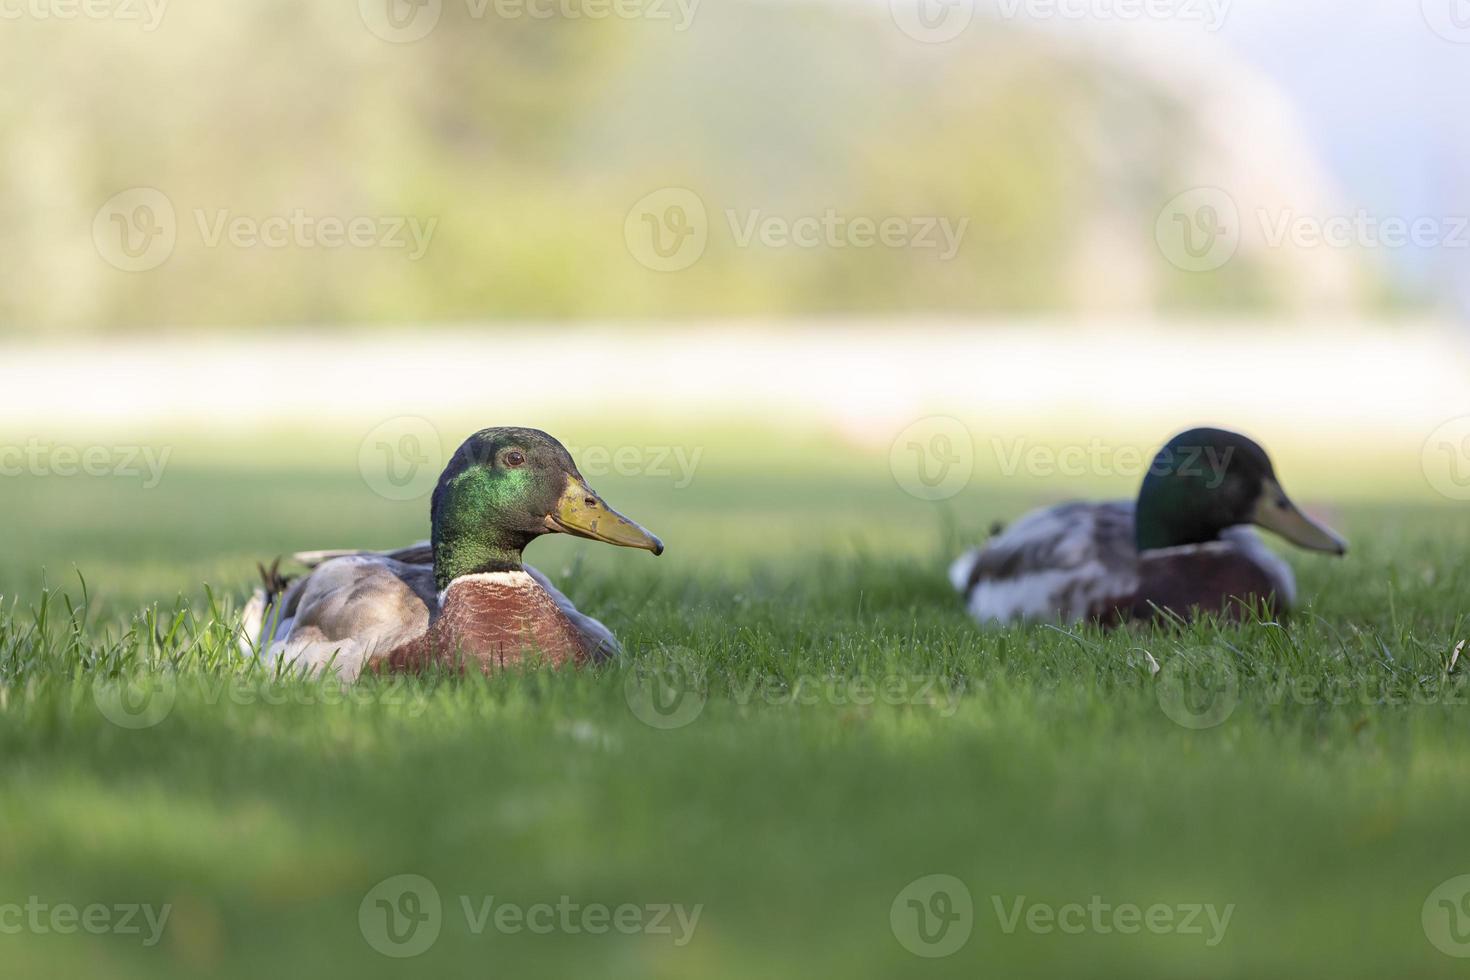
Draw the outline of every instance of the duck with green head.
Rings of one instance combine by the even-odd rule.
[[[409,671],[474,665],[488,671],[529,660],[559,665],[601,660],[620,651],[613,636],[601,623],[581,613],[540,573],[522,562],[523,550],[541,534],[562,533],[662,554],[660,539],[607,506],[586,483],[566,449],[553,437],[537,429],[503,427],[481,430],[461,444],[440,477],[431,501],[431,540],[393,552],[318,551],[293,556],[311,571],[293,581],[281,578],[273,564],[246,611],[247,640],[269,662],[312,672],[331,669],[350,681],[366,670]]]
[[[1133,502],[1069,503],[1031,513],[952,564],[949,574],[972,616],[983,623],[1096,621],[1108,625],[1165,616],[1187,619],[1205,613],[1238,620],[1260,605],[1281,613],[1296,603],[1295,579],[1289,566],[1267,549],[1249,525],[1262,526],[1301,548],[1342,556],[1347,546],[1335,533],[1305,515],[1284,493],[1265,450],[1247,437],[1227,430],[1200,427],[1176,435],[1156,455]]]

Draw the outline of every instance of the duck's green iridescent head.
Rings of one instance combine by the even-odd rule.
[[[1276,478],[1271,461],[1260,445],[1238,433],[1214,428],[1197,428],[1178,434],[1159,451],[1145,477],[1138,496],[1136,514],[1136,544],[1140,551],[1216,541],[1225,528],[1252,523],[1273,531],[1300,547],[1342,555],[1347,545],[1337,534],[1303,514],[1288,498]]]
[[[442,590],[459,575],[520,569],[523,548],[541,534],[560,532],[661,554],[664,548],[659,539],[634,522],[612,510],[587,485],[567,450],[547,433],[531,428],[497,427],[476,432],[459,447],[441,476],[431,499],[432,540],[437,587]]]

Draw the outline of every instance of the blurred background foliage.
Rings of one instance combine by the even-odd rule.
[[[1207,183],[1229,187],[1242,203],[1312,200],[1320,182],[1288,111],[1217,64],[1193,73],[1159,59],[1168,46],[1119,46],[984,18],[950,44],[920,44],[895,28],[886,4],[703,2],[687,31],[672,20],[474,17],[466,3],[446,2],[437,28],[414,44],[385,43],[366,28],[356,4],[251,3],[168,6],[156,31],[117,21],[9,19],[0,33],[0,58],[20,84],[0,90],[0,328],[17,335],[174,327],[373,324],[498,319],[927,313],[1378,312],[1419,302],[1393,287],[1373,257],[1352,250],[1268,248],[1247,239],[1236,261],[1206,277],[1161,262],[1153,234],[1161,204],[1181,190]],[[950,262],[925,249],[737,247],[725,214],[821,215],[829,207],[846,216],[931,216],[970,220],[959,254]],[[439,222],[426,255],[412,262],[401,249],[206,247],[195,212],[267,217],[300,210],[312,216],[410,216]],[[661,187],[690,187],[707,205],[712,233],[702,260],[676,275],[641,267],[623,244],[623,221],[636,200]],[[130,187],[157,187],[178,210],[178,245],[166,264],[141,274],[121,271],[100,260],[90,230],[102,202]],[[1250,118],[1249,140],[1226,122]]]

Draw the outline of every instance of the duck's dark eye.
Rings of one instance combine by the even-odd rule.
[[[517,467],[524,465],[526,459],[523,453],[517,450],[511,450],[505,454],[503,458],[506,466]]]

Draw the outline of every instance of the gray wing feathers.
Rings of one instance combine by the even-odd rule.
[[[423,633],[429,627],[431,609],[437,606],[432,571],[425,566],[411,565],[376,555],[347,555],[323,561],[311,573],[294,583],[280,599],[280,619],[272,642],[263,650],[267,664],[285,663],[288,668],[315,673],[330,668],[347,680],[356,679],[367,664]]]
[[[315,670],[324,666],[335,652],[339,672],[350,669],[354,678],[368,662],[425,631],[438,610],[430,543],[425,540],[395,551],[325,550],[295,553],[292,559],[313,570],[290,584],[272,603],[266,604],[263,590],[247,605],[245,627],[248,636],[261,648],[270,664],[281,658]],[[525,570],[544,588],[584,638],[597,659],[618,655],[622,650],[609,629],[595,619],[584,614],[539,571],[528,565]],[[267,628],[271,634],[269,644],[260,640]]]
[[[972,615],[983,622],[1009,622],[1033,620],[1071,622],[1090,618],[1111,599],[1130,595],[1137,589],[1137,557],[1134,544],[1133,505],[1129,501],[1098,504],[1072,503],[1035,511],[1020,519],[984,547],[961,557],[950,570],[956,588],[963,592]]]

